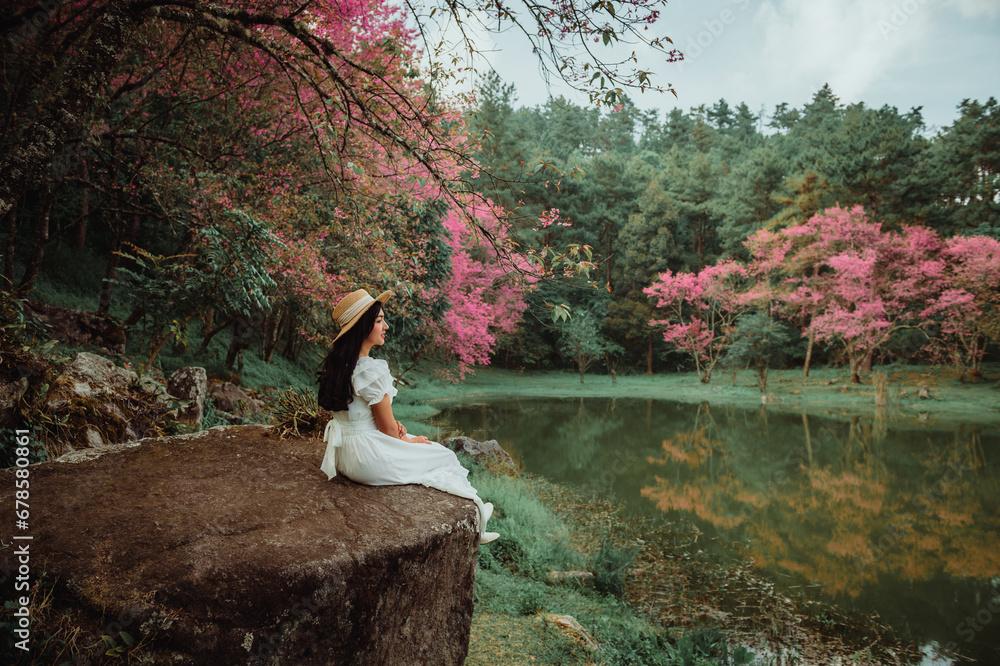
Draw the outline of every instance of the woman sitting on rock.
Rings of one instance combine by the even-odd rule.
[[[325,430],[326,451],[321,467],[331,480],[339,472],[356,482],[368,485],[420,484],[475,501],[479,512],[480,544],[498,539],[499,533],[484,531],[493,509],[493,505],[482,501],[467,479],[468,473],[451,450],[422,436],[414,437],[406,434],[406,428],[394,418],[391,403],[397,391],[393,386],[387,362],[369,357],[371,347],[384,344],[386,332],[389,328],[381,305],[393,294],[387,290],[374,299],[363,288],[344,297],[334,308],[333,317],[341,328],[318,376],[320,405],[334,413]]]

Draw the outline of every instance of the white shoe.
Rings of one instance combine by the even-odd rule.
[[[489,543],[499,538],[499,533],[493,532],[484,532],[481,536],[479,544],[482,545]]]
[[[482,523],[484,528],[485,526],[492,515],[494,509],[494,505],[488,501],[484,506],[482,514]]]

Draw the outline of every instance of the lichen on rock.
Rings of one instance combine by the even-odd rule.
[[[184,366],[175,370],[167,380],[167,389],[171,396],[187,402],[177,410],[177,420],[189,423],[195,428],[199,427],[205,412],[205,403],[208,393],[208,378],[205,368]]]
[[[134,371],[117,366],[105,357],[82,351],[56,373],[33,416],[44,420],[45,432],[42,439],[51,457],[82,447],[103,446],[124,441],[136,440],[151,434],[162,434],[155,427],[168,410],[168,398],[164,386],[149,377],[139,377]]]

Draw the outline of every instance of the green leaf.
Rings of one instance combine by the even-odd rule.
[[[132,646],[134,643],[134,639],[131,635],[124,631],[121,631],[119,635],[121,636],[124,642],[128,646]]]
[[[570,319],[570,307],[564,303],[561,303],[553,308],[552,317],[553,322],[558,323],[558,322]]]

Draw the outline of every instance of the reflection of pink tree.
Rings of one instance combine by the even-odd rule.
[[[981,362],[988,340],[1000,338],[1000,241],[987,237],[959,237],[946,240],[941,255],[944,260],[943,291],[929,302],[922,315],[940,322],[941,336],[934,340],[933,351],[944,356],[961,368],[963,378],[969,370],[973,376],[978,376]]]
[[[467,217],[452,209],[444,222],[451,250],[452,274],[443,289],[435,296],[448,299],[450,306],[440,324],[435,327],[433,337],[436,348],[457,362],[445,373],[450,379],[462,380],[474,364],[488,365],[499,336],[513,333],[526,307],[521,286],[516,273],[497,259],[495,249],[469,228]],[[488,210],[484,205],[467,211],[494,236],[494,242],[505,243],[504,231],[496,224],[497,214]]]
[[[707,267],[698,273],[674,273],[670,271],[660,274],[658,281],[643,291],[648,295],[656,297],[656,307],[666,310],[667,319],[650,321],[651,325],[664,327],[664,340],[672,344],[679,350],[690,355],[694,361],[702,382],[709,383],[712,371],[731,341],[736,318],[748,310],[761,293],[749,289],[750,277],[745,267],[733,260],[725,260],[714,266]]]

